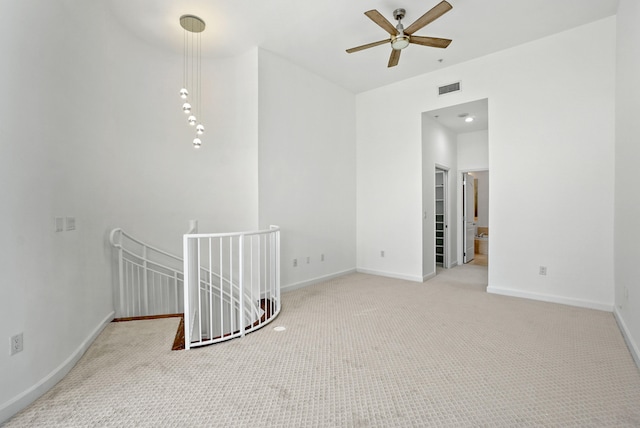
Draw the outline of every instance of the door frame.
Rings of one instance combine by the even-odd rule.
[[[463,256],[462,263],[465,264],[469,263],[475,259],[475,226],[475,214],[470,221],[468,217],[470,211],[468,204],[472,203],[475,209],[477,206],[477,199],[476,201],[477,190],[475,184],[476,178],[469,172],[463,172],[462,175],[463,188],[462,207],[462,246]],[[472,238],[473,242],[468,242],[469,238],[468,229],[470,223],[474,228],[474,232]],[[469,199],[469,190],[471,190],[471,202]]]
[[[473,169],[469,169],[459,170],[457,176],[458,174],[458,208],[457,213],[456,224],[463,226],[463,232],[458,234],[458,261],[459,259],[462,266],[464,263],[464,236],[463,238],[464,230],[464,221],[463,202],[464,198],[463,177],[464,173],[483,172],[490,172],[490,168],[477,168]]]
[[[449,226],[451,217],[450,202],[452,195],[452,190],[449,184],[451,168],[435,162],[434,174],[434,178],[436,170],[444,171],[444,221],[445,225],[444,232],[444,247],[443,268],[447,269],[451,268],[451,260],[452,258],[450,254],[451,247]],[[435,239],[435,216],[436,208],[435,187],[434,185],[433,214],[433,223],[434,237],[433,241],[434,255],[433,259],[434,267],[434,273],[436,272],[435,268],[438,266],[436,262]]]

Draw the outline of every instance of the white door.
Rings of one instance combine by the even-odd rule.
[[[475,256],[474,252],[475,228],[474,215],[475,217],[475,202],[474,177],[464,172],[463,177],[463,209],[464,235],[464,241],[463,245],[464,249],[464,263],[467,263],[473,260]]]

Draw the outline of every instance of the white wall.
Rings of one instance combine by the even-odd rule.
[[[640,238],[640,233],[637,226],[640,209],[640,196],[636,184],[636,177],[640,160],[640,147],[638,143],[640,132],[640,122],[637,118],[640,95],[640,84],[637,79],[640,74],[640,56],[637,51],[640,44],[640,29],[637,24],[640,19],[640,4],[634,0],[620,0],[617,19],[616,130],[616,154],[615,225],[615,287],[616,313],[628,341],[635,354],[636,362],[640,367],[640,280],[640,267],[634,245]]]
[[[421,109],[415,106],[415,102],[403,106],[404,94],[397,94],[394,85],[356,95],[357,175],[357,265],[359,271],[383,273],[418,281],[422,279],[422,168],[421,145]],[[389,109],[393,105],[402,105],[402,109]],[[380,257],[380,251],[385,251],[385,258]]]
[[[284,289],[289,289],[341,273],[355,270],[355,220],[356,216],[355,155],[355,95],[265,50],[260,50],[259,61],[260,214],[260,226],[267,227],[270,223],[281,226],[281,282]],[[298,266],[294,268],[292,260],[297,258]]]
[[[14,410],[9,401],[34,386],[70,357],[112,312],[109,270],[105,270],[108,251],[105,245],[105,229],[96,227],[106,180],[104,174],[111,158],[107,110],[100,101],[108,97],[106,65],[108,59],[96,53],[105,46],[106,25],[98,6],[82,5],[76,9],[63,2],[27,1],[4,3],[0,20],[0,53],[4,59],[0,73],[0,182],[1,196],[0,221],[3,227],[0,261],[2,276],[0,293],[0,422]],[[77,230],[54,234],[55,216],[75,216]],[[20,332],[24,333],[24,351],[10,357],[9,337]],[[81,13],[86,21],[77,20]]]
[[[191,146],[192,134],[180,109],[181,55],[159,51],[140,42],[117,25],[100,2],[27,0],[5,3],[0,18],[0,52],[6,60],[0,71],[0,187],[1,197],[0,220],[4,226],[1,251],[0,326],[0,422],[55,383],[73,363],[113,314],[111,250],[105,240],[110,229],[118,226],[161,247],[179,253],[182,235],[191,219],[200,219],[200,231],[244,230],[257,227],[257,50],[235,59],[204,63],[206,110],[209,119],[202,149],[196,152]],[[59,216],[75,216],[77,230],[55,234],[53,218]],[[24,352],[9,356],[9,336],[24,332]]]
[[[435,275],[436,270],[434,245],[435,235],[435,171],[437,167],[447,171],[446,202],[447,243],[445,248],[446,256],[446,267],[457,265],[457,225],[456,218],[457,210],[456,195],[457,171],[456,167],[457,159],[457,144],[456,134],[442,125],[430,115],[425,113],[422,117],[422,202],[423,206],[422,219],[422,255],[423,259],[422,270],[422,279],[425,280]]]
[[[112,61],[109,68],[111,95],[109,116],[113,124],[113,166],[118,178],[112,178],[108,191],[113,194],[115,210],[113,226],[119,226],[139,237],[174,253],[182,252],[182,235],[187,229],[189,219],[198,219],[200,232],[230,232],[255,229],[258,224],[258,84],[257,48],[238,57],[213,61],[204,59],[203,64],[202,96],[204,133],[200,150],[193,149],[194,133],[180,109],[182,101],[174,89],[182,84],[182,55],[153,48],[137,40],[114,23],[109,42]],[[119,107],[132,99],[136,101],[133,109]],[[132,76],[131,70],[137,70],[138,77]]]
[[[358,197],[358,266],[417,277],[421,268],[421,192],[418,185],[421,181],[420,149],[422,112],[484,98],[489,98],[489,152],[491,200],[490,225],[491,235],[489,281],[490,291],[608,309],[613,306],[613,259],[607,255],[613,252],[613,146],[614,136],[615,18],[610,18],[472,61],[357,95]],[[463,92],[437,97],[436,84],[463,81]],[[376,254],[384,246],[391,256],[382,261]],[[548,276],[538,276],[539,265],[548,266]],[[591,170],[601,171],[598,175],[583,173]],[[402,109],[386,108],[392,102]],[[589,216],[575,215],[588,209]]]
[[[472,132],[458,134],[457,139],[457,145],[458,159],[457,168],[461,171],[470,171],[485,170],[489,168],[489,153],[488,130]]]

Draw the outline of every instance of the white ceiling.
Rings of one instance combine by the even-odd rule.
[[[179,24],[179,16],[191,13],[202,18],[208,24],[202,36],[203,54],[212,58],[237,55],[257,46],[272,52],[329,80],[355,93],[361,92],[482,56],[616,14],[618,0],[448,0],[453,9],[415,34],[417,35],[450,38],[454,41],[446,50],[412,45],[403,50],[399,65],[393,68],[386,68],[391,46],[384,45],[351,54],[344,52],[349,48],[388,38],[388,34],[363,14],[367,10],[376,9],[395,25],[392,13],[397,8],[406,8],[406,16],[402,23],[407,26],[440,1],[380,0],[364,1],[320,0],[314,1],[284,0],[107,0],[117,20],[137,36],[155,46],[179,52],[182,46],[182,29]]]
[[[457,134],[484,130],[488,130],[488,99],[484,99],[426,112],[425,113],[434,118],[437,122],[451,130]],[[473,122],[465,122],[465,117],[474,117]]]

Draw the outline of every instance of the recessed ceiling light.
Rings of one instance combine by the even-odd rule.
[[[282,326],[277,326],[272,330],[280,332],[281,331],[285,331],[286,329],[286,327]]]
[[[474,121],[474,118],[469,116],[470,117],[466,117],[465,120],[465,122],[469,123]]]

